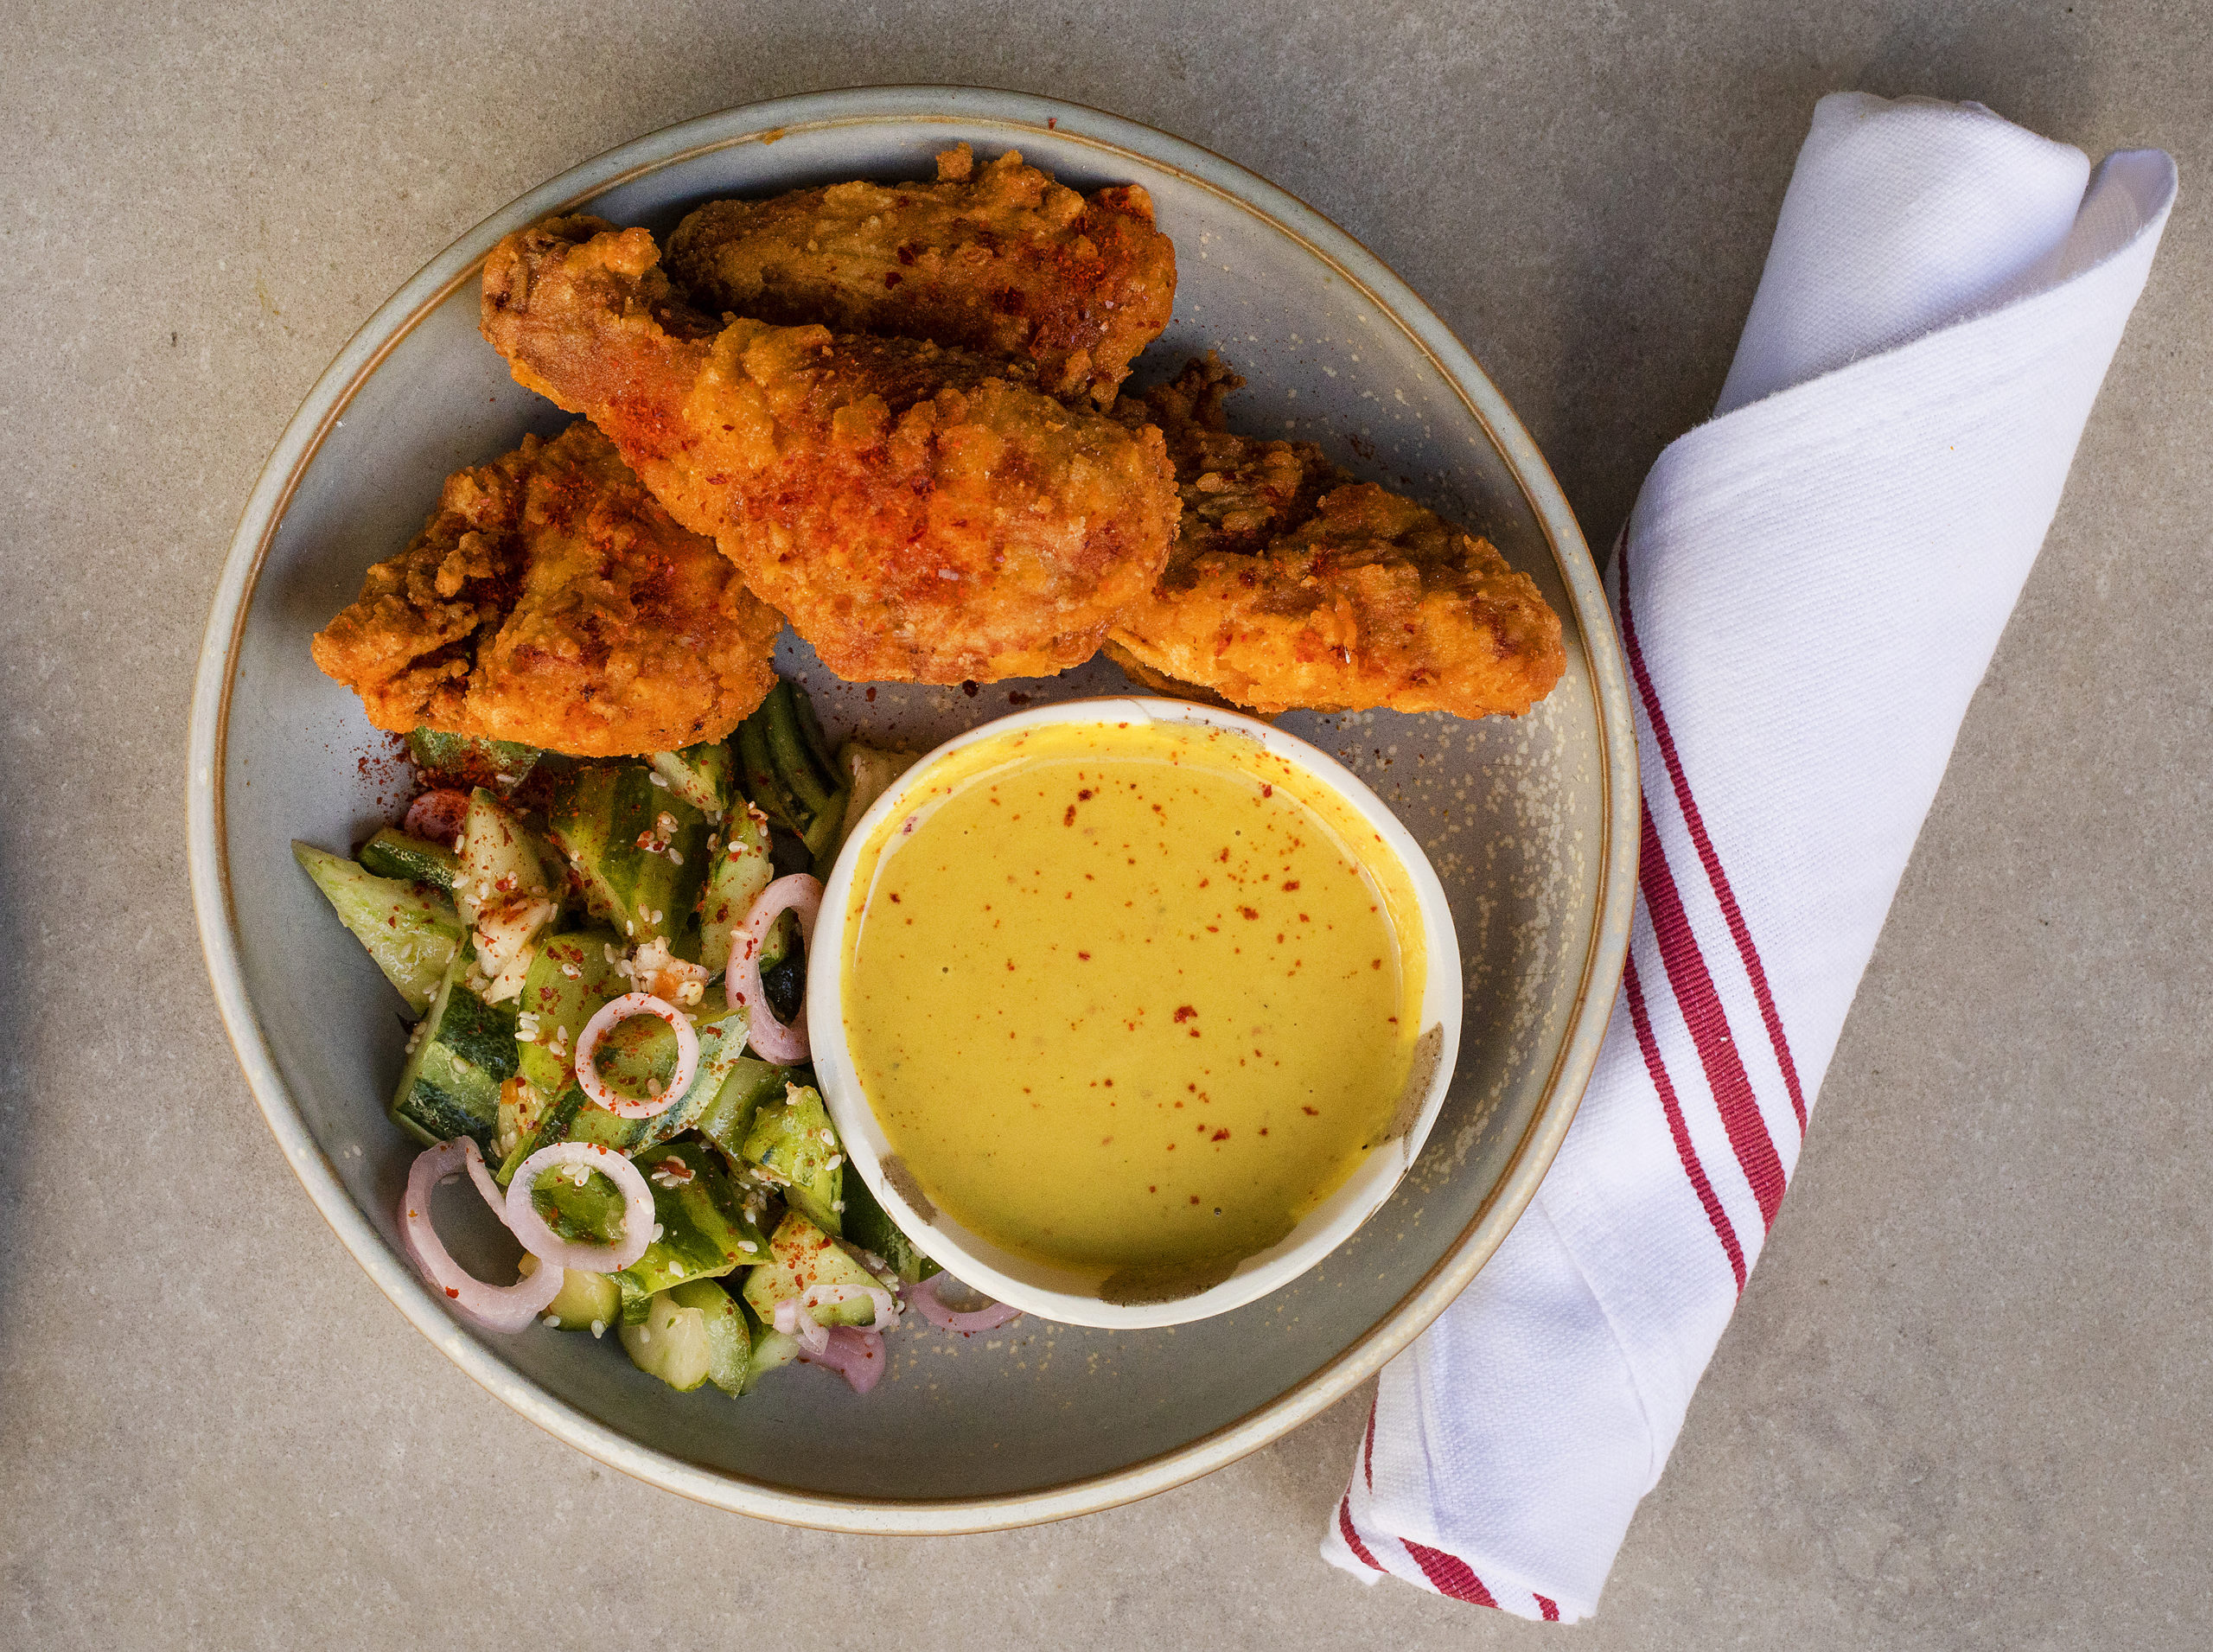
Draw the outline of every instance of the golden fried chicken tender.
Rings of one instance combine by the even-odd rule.
[[[683,529],[641,484],[605,437],[582,420],[549,443],[533,435],[504,457],[450,476],[426,526],[405,552],[368,570],[360,596],[311,641],[317,667],[359,694],[373,724],[399,732],[419,727],[506,740],[589,758],[644,753],[722,739],[761,703],[775,680],[769,658],[782,620],[750,594],[711,541]]]
[[[667,272],[701,308],[779,324],[822,323],[836,330],[909,336],[1035,365],[1037,386],[1054,397],[1110,405],[1132,360],[1168,324],[1177,282],[1173,244],[1155,228],[1151,196],[1141,185],[1105,188],[1086,198],[1010,150],[978,171],[966,143],[940,155],[935,184],[850,182],[787,194],[763,201],[717,201],[689,215],[669,240]]]
[[[549,220],[507,238],[487,260],[482,328],[523,385],[594,419],[679,523],[713,538],[756,594],[787,615],[832,670],[849,679],[954,683],[1058,672],[1091,657],[1114,614],[1150,590],[1164,563],[1180,507],[1161,434],[1063,405],[1036,390],[1028,369],[908,339],[832,335],[824,328],[708,321],[676,298],[648,233],[574,218]]]
[[[1565,669],[1560,623],[1528,576],[1511,570],[1491,544],[1378,487],[1354,482],[1311,443],[1261,440],[1229,434],[1221,407],[1226,392],[1242,382],[1214,356],[1190,364],[1177,381],[1117,404],[1115,417],[1164,431],[1184,501],[1178,538],[1158,587],[1117,617],[1107,653],[1146,683],[1187,683],[1267,714],[1289,709],[1446,711],[1459,716],[1520,715],[1552,690]]]

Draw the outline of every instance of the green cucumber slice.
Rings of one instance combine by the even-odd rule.
[[[683,1393],[695,1390],[709,1379],[714,1362],[714,1346],[703,1311],[679,1304],[670,1295],[658,1295],[647,1299],[635,1321],[626,1319],[620,1328],[620,1341],[636,1367]]]
[[[649,756],[650,766],[671,791],[711,820],[720,820],[730,808],[737,792],[735,764],[728,747],[721,743],[697,744],[677,751],[655,752]]]
[[[459,873],[460,857],[449,846],[411,836],[392,826],[379,830],[361,849],[358,858],[364,867],[380,877],[424,883],[451,892]]]
[[[710,850],[711,864],[700,903],[700,961],[713,975],[727,969],[734,933],[774,875],[767,820],[747,806],[730,810],[720,843]]]
[[[542,755],[538,749],[522,744],[418,728],[407,737],[411,756],[418,769],[451,782],[493,786],[504,794],[512,793],[529,774]]]
[[[426,1145],[465,1135],[489,1150],[498,1126],[501,1085],[516,1072],[517,1055],[512,1006],[484,1003],[461,983],[466,958],[456,955],[414,1035],[415,1042],[388,1110],[394,1124]]]
[[[815,1089],[788,1083],[783,1098],[760,1105],[742,1145],[739,1157],[758,1167],[766,1177],[780,1186],[788,1204],[833,1236],[842,1232],[844,1155],[821,1098]]]
[[[848,1177],[844,1185],[843,1235],[850,1244],[882,1260],[905,1284],[913,1285],[942,1270],[892,1220],[859,1175]]]
[[[540,1317],[541,1324],[551,1318],[553,1329],[566,1331],[590,1330],[596,1337],[610,1326],[619,1326],[620,1292],[610,1276],[571,1268],[564,1271],[562,1287]],[[539,1260],[526,1253],[520,1266],[525,1279],[534,1272]]]
[[[341,922],[362,944],[411,1011],[419,1015],[430,1006],[443,976],[462,950],[464,932],[452,903],[436,890],[378,875],[344,858],[296,840],[291,846],[296,859],[327,898]]]
[[[711,1279],[698,1279],[673,1287],[666,1295],[675,1306],[702,1314],[709,1347],[708,1380],[724,1392],[736,1398],[748,1387],[751,1362],[751,1336],[742,1306],[721,1285]]]
[[[734,1161],[743,1159],[744,1143],[761,1104],[781,1096],[790,1081],[794,1069],[742,1056],[730,1062],[718,1091],[694,1122],[694,1127]]]
[[[637,1263],[614,1276],[622,1293],[624,1320],[633,1324],[644,1311],[644,1300],[689,1279],[718,1277],[756,1263],[769,1254],[769,1245],[744,1212],[737,1189],[711,1151],[695,1142],[676,1142],[656,1146],[635,1160],[652,1188],[660,1233]]]
[[[751,1341],[749,1368],[742,1392],[750,1393],[766,1374],[796,1361],[801,1348],[795,1335],[778,1331],[758,1317],[744,1300],[742,1292],[737,1299]]]
[[[784,1301],[798,1299],[806,1311],[821,1325],[868,1326],[874,1323],[877,1307],[868,1291],[885,1288],[847,1247],[795,1210],[787,1214],[770,1243],[769,1261],[748,1273],[743,1291],[748,1304],[763,1322],[773,1324],[775,1308]]]
[[[549,818],[550,835],[578,875],[592,914],[609,922],[628,945],[675,937],[684,929],[705,879],[705,817],[667,788],[652,784],[650,769],[637,764],[594,764],[579,770],[552,807]]]

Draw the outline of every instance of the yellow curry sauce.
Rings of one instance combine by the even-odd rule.
[[[1373,827],[1320,779],[1236,730],[1133,722],[1039,724],[975,743],[936,765],[862,850],[847,916],[842,995],[846,1036],[858,1079],[896,1157],[931,1202],[1004,1250],[1103,1279],[1216,1268],[1268,1247],[1345,1181],[1397,1116],[1413,1063],[1425,970],[1412,881]]]

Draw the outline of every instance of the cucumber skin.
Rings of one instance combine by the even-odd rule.
[[[746,792],[752,801],[773,822],[796,832],[802,830],[806,820],[800,806],[779,775],[768,745],[766,718],[762,711],[756,711],[740,728],[737,736]]]
[[[688,747],[677,751],[652,753],[649,760],[652,769],[666,782],[668,789],[711,820],[719,820],[729,812],[737,793],[734,762],[727,746],[718,742]]]
[[[380,829],[361,849],[358,858],[362,865],[379,877],[427,884],[450,892],[459,876],[460,857],[449,846],[411,836],[392,826]]]
[[[705,817],[667,789],[652,785],[647,768],[635,764],[594,764],[579,770],[549,813],[549,833],[583,881],[592,913],[609,920],[628,946],[656,938],[673,939],[686,926],[705,877]],[[680,864],[637,845],[641,836],[658,836],[658,815],[670,813],[678,828],[669,843],[683,858]]]
[[[347,928],[363,946],[411,1011],[418,1016],[428,1011],[442,979],[463,947],[466,934],[451,902],[437,891],[378,875],[347,858],[295,840],[292,853]]]
[[[834,1237],[841,1234],[844,1176],[843,1155],[820,1094],[811,1088],[788,1087],[783,1100],[761,1105],[743,1142],[741,1157],[768,1171],[781,1183],[787,1202],[816,1226]]]
[[[749,808],[737,807],[729,813],[721,845],[711,852],[711,863],[700,900],[701,963],[713,974],[727,969],[734,933],[775,874],[766,819],[756,817]]]
[[[421,772],[470,784],[494,784],[503,792],[511,792],[526,778],[542,756],[538,749],[522,744],[418,728],[406,737],[411,760]]]
[[[891,1219],[860,1176],[855,1175],[845,1181],[844,1236],[853,1245],[883,1260],[905,1284],[915,1285],[942,1270]]]
[[[766,1260],[771,1253],[768,1242],[745,1215],[735,1185],[709,1150],[691,1141],[659,1145],[636,1161],[653,1190],[656,1219],[663,1231],[637,1263],[614,1276],[622,1293],[625,1323],[638,1323],[649,1297],[690,1279],[716,1278]],[[654,1171],[673,1158],[692,1172],[689,1182],[671,1189],[654,1178]]]
[[[751,1333],[743,1308],[719,1283],[711,1279],[696,1279],[671,1288],[666,1295],[677,1307],[700,1311],[705,1319],[709,1347],[708,1381],[726,1394],[737,1398],[751,1385]]]
[[[605,954],[610,947],[620,955],[623,950],[613,931],[589,929],[554,936],[541,942],[518,1001],[519,1008],[537,1017],[538,1038],[520,1046],[520,1070],[525,1079],[543,1093],[555,1095],[573,1081],[572,1057],[576,1041],[590,1016],[609,1000],[628,990],[628,985]],[[558,1056],[551,1052],[558,1047],[567,1054]],[[565,967],[578,972],[572,977],[564,973]]]
[[[394,1125],[427,1145],[467,1135],[489,1151],[497,1126],[501,1079],[513,1073],[514,1048],[513,1019],[509,1006],[482,1004],[459,981],[466,962],[458,956],[448,970],[419,1028],[417,1045],[404,1068],[387,1112]],[[461,1052],[469,1048],[488,1055],[504,1039],[507,1072],[497,1077]],[[452,1022],[461,1049],[448,1039],[447,1023]]]
[[[739,1057],[732,1062],[719,1090],[696,1120],[694,1127],[734,1161],[743,1158],[745,1139],[761,1105],[781,1095],[794,1070],[749,1057]]]

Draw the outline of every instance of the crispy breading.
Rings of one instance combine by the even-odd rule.
[[[313,658],[324,673],[358,692],[373,724],[399,732],[421,727],[506,740],[590,758],[644,753],[722,739],[762,702],[775,680],[769,658],[782,620],[750,594],[711,542],[680,527],[641,484],[605,437],[582,420],[549,443],[533,435],[504,457],[450,476],[426,526],[405,552],[369,569],[359,597],[312,641]]]
[[[555,219],[507,237],[487,260],[482,328],[523,385],[594,419],[679,522],[714,538],[756,593],[787,615],[832,670],[849,679],[953,683],[1059,672],[1092,656],[1114,613],[1150,590],[1164,563],[1179,505],[1161,434],[1059,403],[1036,389],[1026,369],[911,340],[831,335],[825,328],[709,322],[676,298],[646,230],[617,231],[595,219]]]
[[[1158,587],[1123,612],[1109,633],[1108,653],[1145,680],[1176,679],[1268,714],[1289,709],[1445,711],[1461,716],[1519,715],[1550,692],[1566,668],[1560,623],[1529,577],[1509,569],[1494,546],[1406,499],[1349,477],[1311,443],[1245,438],[1227,431],[1222,399],[1240,380],[1210,354],[1170,384],[1118,403],[1115,417],[1164,431],[1184,503],[1178,538]]]
[[[966,143],[938,156],[936,183],[845,182],[754,201],[716,201],[687,216],[668,242],[667,270],[680,290],[703,308],[782,325],[819,322],[837,330],[915,337],[1036,366],[1038,387],[1058,398],[1110,404],[1134,359],[1169,322],[1177,278],[1172,243],[1154,227],[1152,201],[1143,186],[1106,187],[1086,198],[1010,150],[979,170]]]

